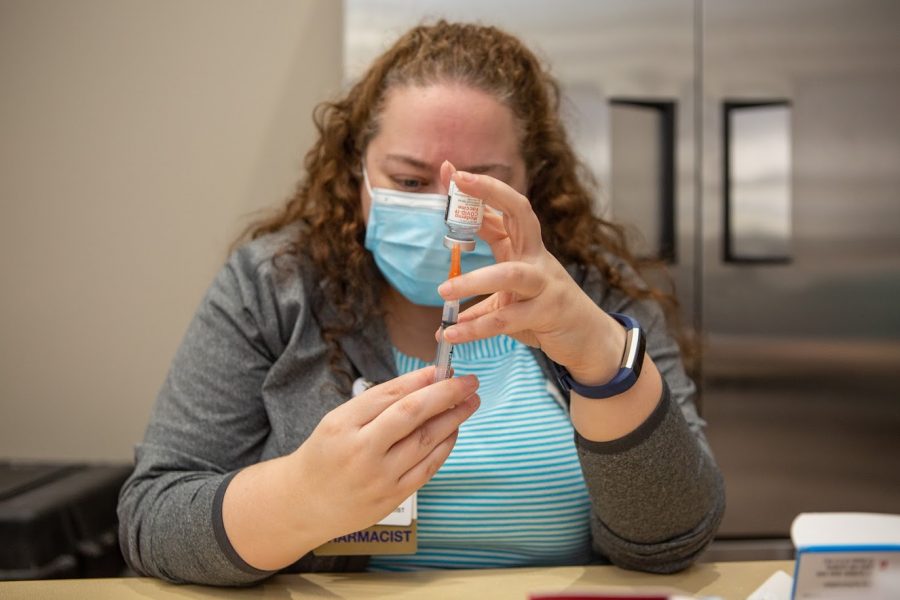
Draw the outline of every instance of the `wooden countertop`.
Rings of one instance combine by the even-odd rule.
[[[675,575],[654,575],[624,570],[609,566],[553,567],[505,569],[431,571],[399,574],[377,573],[325,573],[276,576],[254,587],[239,589],[219,588],[191,585],[174,585],[150,578],[93,579],[0,582],[0,599],[11,600],[31,598],[54,599],[126,600],[131,598],[196,599],[226,598],[279,599],[321,598],[336,599],[416,599],[435,600],[464,598],[510,599],[525,600],[530,593],[572,591],[644,591],[648,588],[678,591],[700,597],[711,596],[729,600],[743,600],[779,569],[793,575],[793,561],[738,562],[702,563]]]

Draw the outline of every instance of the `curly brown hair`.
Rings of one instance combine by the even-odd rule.
[[[519,126],[528,185],[527,195],[540,221],[544,245],[562,264],[596,268],[609,285],[635,298],[654,298],[673,314],[675,296],[633,283],[609,257],[616,257],[638,271],[645,266],[628,251],[622,227],[592,214],[593,180],[577,158],[569,143],[559,115],[560,88],[538,58],[519,39],[495,27],[442,21],[415,27],[400,37],[339,100],[321,103],[313,114],[319,137],[305,157],[305,174],[292,197],[277,212],[250,225],[239,240],[262,236],[297,222],[304,224],[295,241],[281,254],[305,255],[317,271],[322,291],[336,309],[333,320],[322,325],[323,335],[332,349],[331,366],[341,373],[337,339],[380,313],[378,299],[385,283],[364,245],[365,227],[360,201],[361,165],[365,150],[379,130],[379,120],[388,90],[401,86],[424,86],[437,83],[460,83],[488,93],[510,108]]]

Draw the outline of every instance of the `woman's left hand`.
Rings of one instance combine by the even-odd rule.
[[[438,290],[444,300],[483,295],[489,296],[461,313],[458,324],[445,330],[444,335],[454,344],[506,334],[530,346],[540,348],[554,361],[565,366],[574,377],[585,384],[606,382],[615,374],[625,343],[625,330],[601,310],[581,289],[555,257],[545,247],[542,240],[540,223],[527,198],[508,185],[492,177],[453,170],[447,162],[442,169],[442,179],[446,185],[451,176],[461,191],[481,199],[489,206],[499,211],[502,215],[486,211],[479,236],[490,245],[497,263],[456,277],[443,283]]]

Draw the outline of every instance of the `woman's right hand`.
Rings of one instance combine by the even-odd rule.
[[[328,413],[305,442],[288,459],[293,464],[297,497],[304,497],[304,526],[317,525],[325,541],[371,526],[389,514],[433,476],[448,457],[456,441],[459,427],[479,406],[477,377],[469,375],[433,383],[433,367],[426,367],[371,388]]]
[[[331,539],[369,527],[384,518],[434,475],[452,451],[461,424],[479,407],[478,382],[474,376],[455,377],[432,384],[435,368],[426,367],[373,387],[327,413],[307,440],[293,453],[246,467],[231,480],[223,497],[222,515],[225,532],[235,552],[252,567],[264,570],[277,570],[293,563],[308,552]]]

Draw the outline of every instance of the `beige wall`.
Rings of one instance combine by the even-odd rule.
[[[130,460],[133,444],[141,438],[154,398],[192,313],[225,256],[228,245],[251,211],[281,201],[294,186],[303,152],[314,138],[310,114],[315,103],[338,92],[341,80],[342,2],[331,0],[145,0],[0,0],[0,404],[0,458]]]

